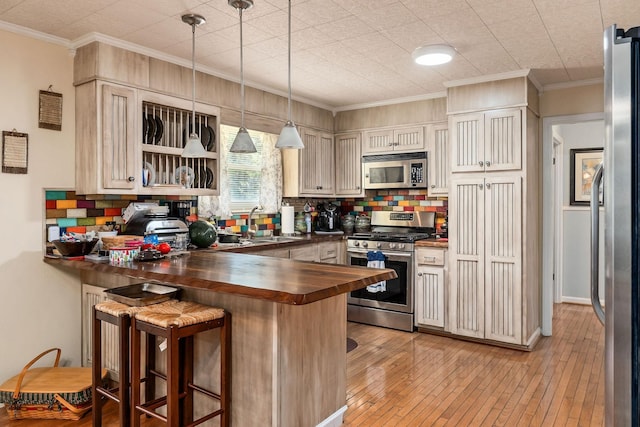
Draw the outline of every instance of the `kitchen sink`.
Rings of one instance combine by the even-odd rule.
[[[293,236],[265,236],[261,237],[256,237],[248,241],[258,243],[278,243],[291,242],[303,239],[303,237]]]

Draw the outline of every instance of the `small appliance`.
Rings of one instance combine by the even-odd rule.
[[[336,205],[329,203],[325,208],[323,204],[318,204],[317,209],[318,213],[318,217],[316,229],[320,231],[330,232],[340,230],[340,213]]]
[[[362,158],[364,177],[364,189],[370,189],[414,188],[427,188],[427,152],[418,152],[416,153],[405,153],[363,156]]]

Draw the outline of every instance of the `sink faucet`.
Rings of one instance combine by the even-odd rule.
[[[257,230],[258,229],[254,230],[252,228],[252,217],[254,213],[256,210],[260,211],[264,208],[260,205],[256,205],[258,206],[253,207],[250,212],[248,217],[247,224],[248,228],[247,232],[247,236],[249,239],[256,234]]]

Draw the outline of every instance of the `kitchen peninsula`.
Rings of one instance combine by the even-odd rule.
[[[232,313],[232,426],[293,426],[340,425],[346,406],[346,293],[379,281],[396,278],[394,270],[305,262],[246,254],[198,250],[187,255],[150,262],[116,265],[80,260],[45,258],[45,263],[78,271],[81,283],[107,288],[145,281],[158,281],[182,288],[181,298],[224,308]],[[201,350],[196,339],[196,381],[217,390],[216,373],[207,373],[205,367],[217,365],[218,354],[210,355]]]

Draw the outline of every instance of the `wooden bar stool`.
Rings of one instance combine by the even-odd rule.
[[[140,426],[140,414],[145,414],[166,422],[170,426],[196,425],[220,415],[220,426],[229,427],[230,411],[231,315],[220,308],[216,308],[192,302],[180,301],[171,301],[159,306],[148,306],[134,314],[132,320],[132,342],[131,387],[132,398],[131,425],[135,427]],[[194,360],[194,336],[199,333],[220,327],[220,394],[215,393],[193,383]],[[166,374],[147,370],[147,377],[156,376],[166,381],[166,395],[151,400],[147,392],[145,402],[140,403],[141,369],[141,332],[145,332],[147,336],[160,337],[167,339]],[[220,408],[194,421],[193,406],[193,394],[194,390],[220,402]],[[166,406],[166,417],[155,411],[162,406]],[[147,383],[144,390],[153,392]]]
[[[94,305],[93,310],[92,382],[92,393],[93,399],[92,406],[93,426],[98,427],[102,426],[102,416],[103,396],[110,399],[119,404],[119,421],[121,426],[125,427],[130,425],[130,379],[129,375],[130,369],[130,336],[131,316],[137,308],[114,301],[105,301]],[[117,326],[119,346],[118,359],[119,363],[118,388],[109,388],[102,385],[101,377],[102,363],[102,321]]]

